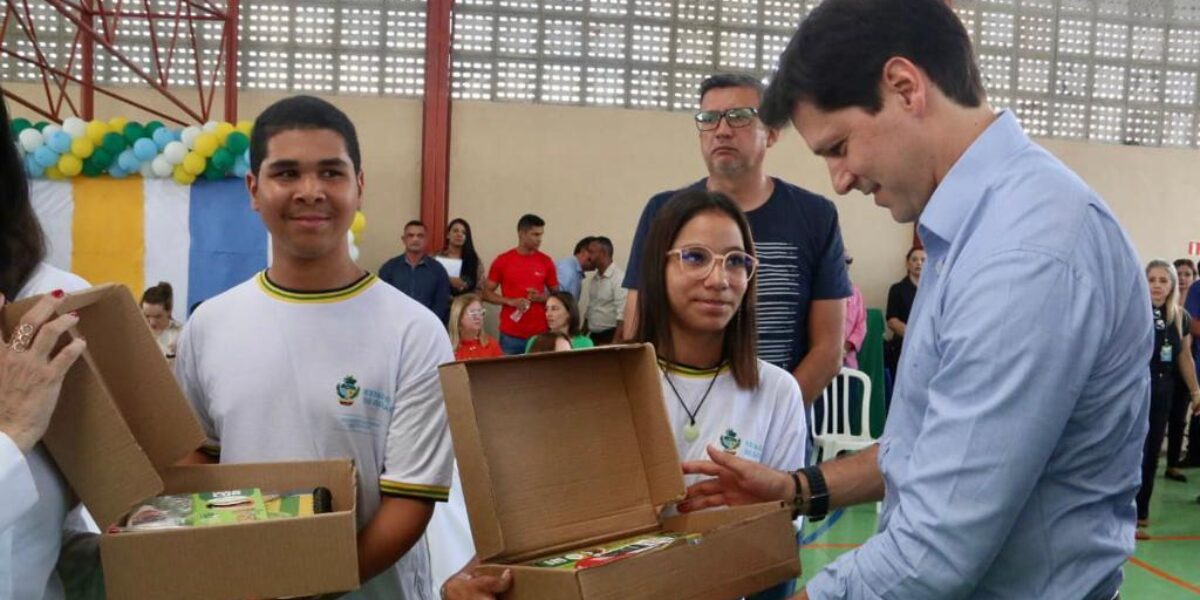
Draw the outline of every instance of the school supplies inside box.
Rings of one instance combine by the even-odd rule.
[[[318,488],[266,493],[257,488],[252,488],[185,494],[158,496],[141,505],[130,514],[123,525],[114,531],[140,531],[171,528],[198,527],[311,516],[331,512],[332,496],[329,488]]]
[[[638,555],[664,549],[674,545],[687,543],[692,544],[700,542],[701,534],[690,534],[666,532],[652,534],[618,540],[533,561],[525,564],[536,567],[569,570],[581,570],[601,566]]]

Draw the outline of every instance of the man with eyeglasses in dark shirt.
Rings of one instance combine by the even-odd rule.
[[[764,85],[749,75],[717,74],[705,79],[700,85],[700,110],[693,116],[699,133],[700,150],[710,175],[687,187],[721,192],[732,198],[746,214],[752,230],[760,266],[757,275],[757,317],[759,357],[794,374],[802,390],[804,402],[810,406],[838,372],[842,363],[845,302],[852,292],[843,259],[844,249],[836,209],[830,200],[763,173],[763,159],[768,148],[778,140],[779,130],[765,127],[756,116]],[[645,234],[658,211],[677,189],[652,196],[643,213],[635,236],[623,285],[628,291],[624,322],[626,339],[630,339],[637,326],[636,299]]]

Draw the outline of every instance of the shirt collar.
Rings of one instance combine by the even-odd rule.
[[[919,229],[923,241],[928,244],[930,234],[943,242],[947,247],[951,245],[967,217],[991,182],[985,175],[1000,160],[1021,150],[1032,143],[1013,114],[1006,110],[999,113],[995,119],[954,164],[935,190],[920,217]]]

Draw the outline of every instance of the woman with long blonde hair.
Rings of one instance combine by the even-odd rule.
[[[1156,470],[1178,377],[1182,378],[1191,396],[1193,410],[1200,409],[1200,393],[1191,355],[1190,317],[1178,304],[1178,276],[1174,266],[1166,260],[1156,259],[1147,263],[1146,274],[1149,286],[1151,306],[1154,313],[1155,341],[1150,361],[1151,390],[1150,423],[1143,455],[1142,484],[1137,497],[1138,524],[1137,539],[1148,539],[1149,535],[1143,529],[1149,525],[1149,506],[1154,484]]]

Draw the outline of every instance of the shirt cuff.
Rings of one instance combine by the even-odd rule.
[[[7,434],[0,433],[0,490],[3,490],[4,500],[0,504],[0,531],[7,529],[15,523],[21,516],[35,505],[38,499],[38,494],[34,478],[24,454]]]

